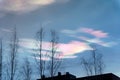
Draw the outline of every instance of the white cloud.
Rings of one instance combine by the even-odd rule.
[[[42,57],[41,59],[45,61],[49,61],[51,59],[47,57]],[[41,58],[37,57],[35,58],[38,60]],[[33,56],[33,58],[34,58],[34,57]]]
[[[108,37],[108,33],[104,32],[101,30],[96,30],[92,28],[91,28],[81,27],[83,28],[79,28],[75,30],[69,30],[65,29],[67,30],[62,30],[61,32],[66,34],[70,36],[72,35],[76,36],[75,35],[79,33],[79,34],[82,33],[91,35],[98,38],[104,38]]]
[[[2,37],[7,36],[9,37],[9,34],[13,32],[11,29],[4,28],[0,28],[0,38],[4,38]]]
[[[90,38],[84,37],[78,37],[81,39],[90,43],[95,43],[102,46],[107,47],[111,47],[117,43],[114,42],[105,42],[98,38],[88,39]]]
[[[63,56],[60,58],[67,59],[68,57],[68,59],[72,58],[70,59],[77,58],[77,56],[72,55],[70,56]]]
[[[41,6],[45,6],[58,2],[63,2],[61,3],[66,2],[70,1],[68,0],[1,0],[0,3],[0,10],[6,12],[12,12],[19,13],[23,13],[36,10],[37,9],[43,7]]]
[[[10,33],[13,32],[11,29],[2,28],[1,31]]]
[[[29,49],[36,49],[37,48],[35,44],[36,41],[33,39],[19,39],[19,45],[24,48]]]

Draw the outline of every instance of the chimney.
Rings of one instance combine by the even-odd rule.
[[[58,76],[61,76],[61,72],[58,72]]]
[[[69,76],[70,75],[69,72],[66,72],[66,75]]]
[[[42,79],[45,79],[45,75],[42,75]]]
[[[68,72],[66,72],[66,80],[70,80],[70,73]]]

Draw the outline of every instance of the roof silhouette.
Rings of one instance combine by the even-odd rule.
[[[77,77],[73,75],[68,72],[65,73],[67,74],[61,75],[60,71],[59,73],[58,71],[58,75],[53,77],[45,77],[45,76],[41,79],[36,79],[39,80],[120,80],[120,78],[112,73],[109,73],[97,75],[90,76],[75,78]]]

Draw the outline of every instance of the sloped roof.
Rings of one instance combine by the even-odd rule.
[[[120,78],[117,76],[111,73],[106,73],[108,74],[102,74],[98,75],[88,76],[84,77],[76,78],[76,80],[120,80]]]

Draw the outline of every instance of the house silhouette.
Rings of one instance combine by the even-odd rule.
[[[42,79],[36,79],[39,80],[72,80],[76,79],[76,76],[73,75],[68,72],[65,73],[67,74],[61,75],[61,72],[58,72],[58,75],[53,77],[47,77],[43,76]]]
[[[45,77],[44,75],[42,79],[36,79],[39,80],[120,80],[120,78],[117,76],[111,73],[102,74],[98,75],[89,76],[76,78],[77,77],[73,75],[68,72],[65,73],[67,74],[61,75],[60,71],[59,73],[58,71],[58,75],[53,77]]]

